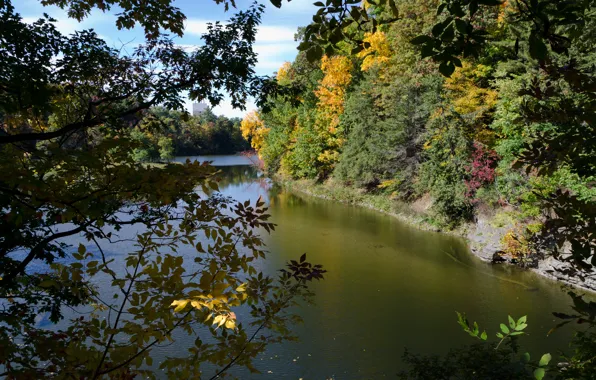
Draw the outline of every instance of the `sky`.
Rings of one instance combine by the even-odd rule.
[[[266,5],[266,10],[257,33],[254,49],[258,56],[258,63],[255,68],[258,75],[270,75],[278,69],[284,62],[293,60],[297,52],[297,44],[294,40],[294,35],[298,27],[307,25],[316,11],[313,5],[314,0],[293,0],[289,2],[285,1],[280,9],[276,8],[266,0],[262,0]],[[138,26],[130,30],[118,30],[115,24],[115,15],[95,9],[90,16],[80,23],[73,19],[68,18],[65,11],[55,6],[43,7],[38,0],[17,0],[12,3],[26,22],[32,22],[38,19],[45,12],[57,20],[56,25],[59,31],[66,35],[72,33],[76,30],[92,29],[111,46],[120,48],[124,45],[134,46],[144,41],[144,35],[142,29]],[[200,44],[202,34],[206,32],[207,23],[213,21],[224,21],[232,16],[233,9],[225,13],[223,5],[217,5],[214,0],[174,0],[174,6],[178,7],[187,17],[184,36],[175,40],[177,44],[190,46]],[[241,117],[256,106],[250,101],[245,111],[233,109],[228,98],[213,110],[215,114],[230,117]],[[236,0],[238,9],[245,9],[252,4],[253,0]],[[191,106],[192,102],[187,101],[186,107],[188,111],[192,111]]]

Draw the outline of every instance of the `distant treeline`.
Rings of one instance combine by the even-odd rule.
[[[161,107],[151,109],[140,124],[131,133],[131,137],[140,144],[132,153],[135,160],[145,162],[167,160],[180,155],[195,155],[232,154],[250,149],[250,145],[242,136],[240,129],[241,118],[228,118],[224,116],[217,116],[210,110],[206,110],[197,116],[187,115],[182,112],[171,110]]]

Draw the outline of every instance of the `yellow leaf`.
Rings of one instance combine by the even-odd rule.
[[[176,306],[174,310],[174,312],[179,312],[183,310],[188,304],[191,301],[189,300],[177,300],[172,302],[171,306]]]
[[[215,317],[212,324],[218,324],[218,328],[223,322],[225,322],[224,316],[220,315],[219,315]]]

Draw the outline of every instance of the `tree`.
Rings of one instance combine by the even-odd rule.
[[[246,114],[241,123],[241,130],[242,134],[245,139],[250,139],[251,146],[255,149],[258,150],[263,146],[264,140],[269,130],[264,125],[259,115],[258,111],[254,110]]]
[[[0,312],[0,363],[8,378],[89,378],[153,376],[151,350],[172,340],[175,331],[201,332],[195,342],[177,357],[168,358],[158,365],[168,376],[186,378],[199,376],[206,361],[218,368],[215,378],[235,364],[256,370],[250,361],[270,343],[292,338],[288,326],[298,319],[288,309],[301,298],[309,298],[308,281],[321,278],[324,270],[307,262],[305,254],[273,279],[257,271],[254,261],[266,257],[259,231],[272,231],[264,202],[237,204],[220,196],[205,196],[217,188],[214,168],[201,163],[167,164],[163,167],[139,165],[130,154],[141,147],[135,136],[152,106],[182,108],[185,91],[194,99],[207,99],[216,105],[229,92],[234,106],[241,107],[248,96],[261,94],[268,81],[254,76],[255,55],[251,48],[264,6],[257,5],[233,15],[227,23],[210,25],[202,46],[190,54],[177,47],[161,30],[182,34],[184,15],[169,2],[90,1],[43,1],[68,9],[69,16],[80,19],[88,16],[94,7],[104,11],[117,6],[122,10],[117,19],[118,28],[129,28],[138,22],[145,30],[147,41],[127,56],[109,47],[92,31],[80,31],[68,36],[61,35],[47,15],[31,25],[24,23],[9,1],[0,2],[0,47],[0,170],[0,296],[3,300]],[[157,141],[157,155],[164,159],[172,154],[172,141],[163,137]],[[105,248],[115,242],[126,242],[130,250],[112,258]],[[39,326],[35,319],[45,313],[56,326],[48,330]],[[240,318],[232,311],[241,306],[250,310],[250,317]],[[73,248],[64,242],[65,238],[79,237],[82,242]],[[127,225],[140,232],[126,235]],[[106,281],[107,287],[98,287],[98,278]],[[70,310],[86,312],[74,318]],[[228,9],[234,2],[223,2]]]

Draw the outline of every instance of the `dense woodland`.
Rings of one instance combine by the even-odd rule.
[[[470,20],[437,11],[442,2],[435,0],[398,1],[395,11],[383,2],[368,5],[368,13],[382,21],[375,32],[354,31],[364,42],[362,49],[348,38],[338,42],[334,53],[312,62],[307,59],[308,52],[299,53],[294,62],[284,64],[276,73],[280,85],[299,90],[295,97],[271,97],[268,109],[250,113],[243,122],[243,133],[251,138],[269,172],[295,179],[312,178],[322,181],[331,180],[338,186],[349,186],[409,202],[429,195],[432,200],[431,224],[451,228],[474,219],[478,213],[503,209],[514,224],[505,238],[507,252],[524,262],[531,262],[546,249],[554,249],[552,230],[561,226],[549,224],[558,199],[572,207],[575,217],[558,215],[584,232],[593,234],[596,200],[596,161],[595,96],[596,28],[594,8],[586,6],[580,35],[572,23],[559,27],[560,36],[553,37],[549,46],[542,42],[535,44],[534,22],[522,18],[525,1],[481,2],[492,6],[481,6]],[[449,60],[431,51],[436,40],[457,45],[459,34],[468,31],[469,22],[474,22],[474,31],[482,31],[484,44],[478,50]],[[581,239],[572,243],[590,253],[591,242]],[[381,24],[396,11],[400,16],[399,20]]]
[[[211,24],[193,52],[176,45],[175,38],[184,34],[185,14],[168,0],[44,0],[39,3],[61,7],[71,19],[80,21],[97,13],[112,11],[117,29],[141,29],[146,40],[127,53],[110,46],[91,29],[63,35],[49,16],[41,13],[36,21],[24,20],[9,0],[0,0],[0,376],[12,379],[71,378],[220,378],[236,365],[257,373],[256,360],[270,345],[296,340],[294,325],[300,321],[298,305],[313,298],[309,283],[323,278],[325,270],[301,255],[271,276],[263,272],[267,252],[262,235],[275,229],[262,199],[240,203],[217,194],[217,170],[204,162],[142,166],[138,161],[165,159],[173,154],[222,152],[239,142],[236,122],[220,118],[193,119],[181,112],[187,100],[210,102],[214,107],[227,96],[234,107],[242,107],[252,98],[260,109],[244,118],[239,129],[261,156],[269,173],[338,183],[409,202],[428,195],[433,201],[433,223],[451,228],[474,218],[483,209],[507,208],[518,224],[510,235],[510,250],[522,260],[549,253],[568,263],[568,275],[582,277],[596,266],[594,180],[596,165],[595,0],[366,0],[329,0],[317,3],[312,22],[298,32],[300,52],[295,61],[280,68],[276,78],[256,76],[257,54],[252,50],[266,5],[255,3],[239,9],[233,0],[213,1],[230,13],[227,21]],[[596,304],[571,292],[572,313],[554,313],[560,326],[571,322],[587,326],[570,341],[570,355],[530,357],[522,348],[527,319],[510,317],[491,335],[459,313],[458,323],[479,345],[457,350],[445,359],[406,353],[403,360],[410,366],[402,377],[418,379],[520,379],[527,378],[592,379],[596,371]],[[152,350],[175,345],[182,334],[196,338],[156,364]],[[283,0],[270,0],[267,5],[284,6]],[[41,315],[51,323],[48,328],[39,323]],[[390,325],[388,331],[412,327]]]
[[[250,146],[242,136],[240,130],[240,118],[234,118],[230,119],[224,116],[216,116],[209,108],[197,116],[189,115],[181,111],[171,110],[161,107],[156,107],[150,109],[140,123],[131,132],[132,139],[140,145],[133,150],[134,159],[141,162],[156,161],[166,161],[178,156],[232,154],[248,150]]]

